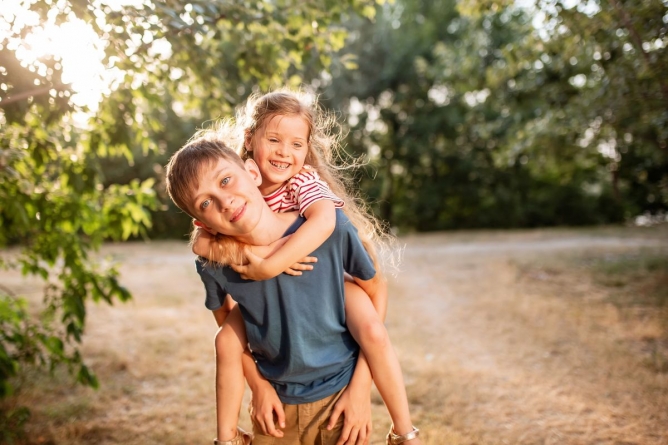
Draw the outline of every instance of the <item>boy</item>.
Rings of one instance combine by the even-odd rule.
[[[283,275],[264,281],[245,281],[229,267],[217,268],[197,263],[197,268],[206,289],[206,304],[221,326],[230,312],[238,310],[243,317],[249,348],[244,355],[244,373],[253,393],[254,445],[277,444],[324,445],[364,443],[368,433],[371,378],[367,365],[345,324],[343,275],[346,271],[364,291],[386,297],[386,284],[377,277],[372,262],[358,238],[356,230],[341,211],[337,211],[336,228],[328,240],[313,253],[319,260],[313,271],[298,277]],[[250,245],[267,245],[295,231],[305,221],[295,213],[275,213],[270,210],[257,188],[261,180],[257,166],[251,161],[244,162],[230,149],[214,138],[199,137],[174,154],[167,167],[167,188],[174,202],[212,233],[222,233]],[[216,349],[228,346],[216,340]],[[280,430],[275,428],[274,420],[279,422]],[[239,305],[233,308],[232,297]],[[345,419],[336,423],[342,413]],[[244,443],[230,441],[216,443]]]

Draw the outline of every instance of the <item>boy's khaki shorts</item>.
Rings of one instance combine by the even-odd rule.
[[[336,393],[316,402],[294,405],[283,404],[286,421],[286,427],[282,429],[284,433],[284,438],[263,435],[257,424],[253,420],[253,428],[254,438],[251,445],[335,445],[339,438],[343,427],[343,416],[341,416],[332,430],[326,429],[332,409],[345,388]],[[251,419],[253,419],[252,408],[249,407]]]

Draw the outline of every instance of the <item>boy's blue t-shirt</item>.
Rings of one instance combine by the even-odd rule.
[[[197,269],[206,289],[206,307],[211,310],[220,309],[228,293],[238,302],[244,319],[249,346],[262,375],[271,382],[283,403],[298,404],[314,402],[337,392],[349,383],[353,373],[359,349],[346,326],[344,302],[344,271],[362,280],[372,279],[375,274],[373,263],[359,239],[356,229],[341,210],[336,210],[337,220],[334,232],[312,255],[318,258],[313,270],[296,277],[282,274],[272,279],[261,281],[245,281],[229,267],[205,266],[197,260]],[[300,216],[284,235],[294,233],[306,220]]]

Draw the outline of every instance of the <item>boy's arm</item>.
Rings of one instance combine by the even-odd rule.
[[[273,386],[261,375],[251,354],[246,350],[243,355],[242,360],[244,374],[253,395],[251,399],[252,409],[252,417],[262,430],[264,434],[281,438],[284,434],[280,428],[285,428],[285,413],[281,402]]]
[[[297,271],[293,266],[311,253],[327,240],[334,230],[336,223],[335,203],[328,199],[321,199],[311,204],[305,211],[306,222],[296,231],[284,245],[268,258],[263,259],[246,250],[246,254],[249,265],[231,265],[231,267],[245,279],[262,280],[272,278],[285,271],[291,275],[301,275],[300,270],[311,270],[312,266],[299,267]],[[288,271],[293,268],[293,272]]]
[[[381,272],[377,271],[373,278],[366,280],[362,280],[353,276],[353,279],[357,285],[361,287],[371,300],[374,307],[382,320],[385,321],[388,301],[388,297],[387,282]]]
[[[260,373],[254,360],[246,348],[242,358],[243,373],[252,391],[253,395],[252,401],[253,407],[253,415],[265,434],[277,437],[282,437],[283,433],[273,422],[275,412],[278,422],[278,426],[283,429],[285,425],[285,415],[282,405],[274,388]],[[232,299],[231,295],[227,294],[224,305],[212,312],[219,327],[224,323],[232,309],[238,304]]]
[[[344,415],[344,427],[337,445],[345,444],[349,439],[354,443],[364,442],[369,435],[371,430],[370,395],[372,376],[364,353],[360,350],[358,360],[351,381],[333,408],[327,428],[332,429],[340,416]],[[372,301],[374,307],[382,319],[385,318],[387,306],[387,282],[378,270],[372,279],[364,280],[355,277],[351,278],[365,291]],[[347,280],[352,277],[345,275]]]
[[[336,445],[341,445],[345,443],[366,443],[371,431],[371,403],[370,396],[372,380],[372,376],[366,359],[362,351],[360,350],[356,366],[350,382],[333,408],[327,427],[330,431],[336,424],[338,419],[342,414],[344,418],[344,423],[341,435]]]

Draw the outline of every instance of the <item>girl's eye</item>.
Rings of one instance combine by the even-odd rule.
[[[302,144],[300,143],[297,143],[293,144],[295,148],[302,148]]]
[[[228,184],[231,179],[230,177],[226,177],[221,180],[221,185],[223,185],[223,186]]]
[[[277,143],[278,141],[278,140],[274,138],[270,138],[269,141],[272,143]]]
[[[205,200],[200,204],[200,208],[203,210],[204,210],[209,206],[210,202],[210,200]]]

